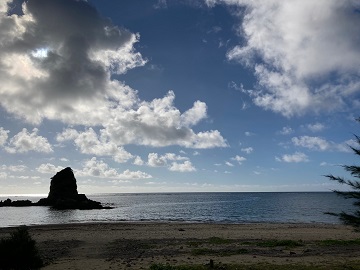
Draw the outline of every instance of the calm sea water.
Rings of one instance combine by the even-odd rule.
[[[324,212],[331,212],[350,211],[354,209],[350,201],[342,198],[331,192],[316,192],[304,193],[297,193],[169,193],[147,194],[108,194],[88,195],[89,198],[114,207],[114,209],[106,210],[56,210],[46,207],[26,207],[22,208],[8,207],[0,207],[0,227],[24,225],[72,223],[95,222],[140,221],[171,222],[171,221],[192,222],[237,223],[269,222],[274,223],[340,223],[336,217],[325,215]],[[35,202],[42,197],[33,197],[18,196],[9,198],[14,200],[27,199]],[[8,197],[0,197],[0,200],[4,200]]]

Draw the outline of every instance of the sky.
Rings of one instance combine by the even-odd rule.
[[[325,191],[341,188],[323,176],[329,174],[348,176],[340,165],[355,165],[358,161],[349,146],[357,146],[353,136],[360,133],[360,123],[356,121],[360,114],[360,5],[358,0],[288,0],[123,0],[119,1],[101,0],[4,0],[0,5],[0,194],[45,194],[49,192],[50,178],[64,167],[73,168],[80,193],[150,192]]]

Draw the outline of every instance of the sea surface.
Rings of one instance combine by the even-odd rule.
[[[93,210],[55,210],[48,207],[35,206],[31,207],[0,207],[0,227],[6,227],[26,225],[76,223],[95,222],[132,222],[137,221],[160,222],[196,222],[219,223],[326,223],[334,224],[341,222],[335,217],[323,213],[327,212],[355,211],[351,201],[338,196],[332,192],[283,192],[279,193],[155,193],[125,194],[99,194],[87,195],[88,198],[99,201],[104,205],[114,207],[113,209]],[[15,200],[21,200],[28,199],[36,203],[42,196],[1,196],[0,200],[10,199]]]

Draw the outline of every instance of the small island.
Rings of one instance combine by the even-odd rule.
[[[92,200],[88,199],[85,194],[79,194],[77,190],[77,186],[76,179],[74,175],[73,171],[69,166],[54,175],[51,179],[50,187],[50,191],[47,198],[41,198],[38,202],[34,203],[28,200],[24,200],[12,201],[8,199],[4,201],[0,201],[0,207],[6,207],[10,206],[14,207],[37,206],[49,206],[55,209],[63,210],[66,209],[78,209],[82,210],[99,209],[111,209],[111,207],[104,206],[99,202]]]

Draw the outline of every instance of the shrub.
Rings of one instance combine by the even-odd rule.
[[[15,232],[11,233],[10,238],[2,239],[0,241],[0,269],[14,269],[18,270],[27,269],[39,269],[43,264],[36,247],[36,242],[31,237],[26,226],[20,226]]]

